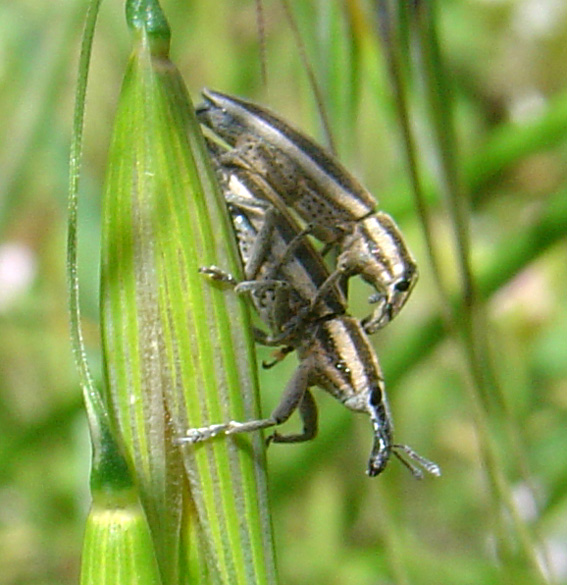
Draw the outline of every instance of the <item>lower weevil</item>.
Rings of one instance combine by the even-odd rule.
[[[393,454],[409,468],[415,477],[421,478],[423,473],[419,466],[429,473],[439,475],[439,467],[416,453],[408,446],[393,443],[393,426],[385,392],[383,377],[377,357],[359,321],[345,314],[344,300],[340,291],[329,284],[329,275],[321,261],[318,253],[293,222],[265,204],[268,185],[257,177],[240,171],[228,172],[220,168],[219,172],[225,198],[234,224],[239,248],[248,280],[242,283],[218,268],[210,267],[202,271],[236,287],[239,292],[250,292],[256,309],[273,334],[257,336],[258,341],[273,344],[285,342],[297,352],[300,363],[284,391],[279,404],[269,417],[245,422],[232,421],[188,430],[186,436],[179,439],[180,443],[196,443],[221,435],[229,435],[269,428],[282,424],[298,409],[303,422],[303,432],[286,436],[274,431],[267,442],[286,443],[306,441],[314,438],[317,432],[317,407],[310,388],[317,386],[328,392],[352,411],[366,413],[372,421],[374,440],[367,471],[371,477],[382,472]],[[265,221],[272,221],[272,227],[262,236]],[[278,295],[277,290],[283,290],[286,294]]]

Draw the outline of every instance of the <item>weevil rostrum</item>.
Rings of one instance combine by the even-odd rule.
[[[366,333],[371,333],[388,324],[399,312],[406,302],[418,278],[416,264],[394,220],[388,214],[376,210],[375,198],[331,155],[311,139],[265,108],[247,101],[211,90],[203,90],[205,103],[197,109],[198,119],[228,146],[221,159],[226,167],[242,168],[261,175],[273,187],[271,204],[278,210],[292,209],[304,224],[309,226],[314,236],[330,246],[336,246],[338,251],[337,265],[330,278],[341,282],[344,288],[349,277],[359,275],[376,290],[369,301],[378,305],[363,322]]]
[[[346,302],[340,288],[332,281],[320,255],[289,216],[282,214],[266,203],[273,194],[266,193],[272,189],[262,178],[241,169],[226,170],[219,166],[219,177],[234,226],[246,280],[239,283],[229,274],[216,267],[201,269],[211,277],[232,284],[239,293],[249,293],[257,312],[271,332],[267,335],[256,331],[257,341],[271,345],[286,343],[289,349],[297,351],[300,363],[284,391],[279,404],[268,418],[244,422],[233,421],[190,430],[178,441],[192,443],[207,440],[220,434],[227,435],[269,428],[283,423],[298,409],[303,422],[302,433],[284,435],[274,431],[268,442],[288,443],[306,441],[314,438],[317,432],[317,408],[310,387],[318,386],[331,394],[351,410],[368,414],[373,427],[374,440],[367,470],[369,476],[376,476],[384,470],[392,453],[405,464],[417,478],[424,474],[415,464],[434,475],[439,475],[439,468],[407,446],[393,443],[393,426],[385,392],[383,376],[376,354],[359,321],[346,314]]]

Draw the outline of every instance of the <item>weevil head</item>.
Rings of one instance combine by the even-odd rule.
[[[320,323],[315,330],[313,338],[303,347],[298,347],[298,354],[301,360],[309,360],[312,372],[311,381],[326,390],[352,411],[365,413],[370,417],[373,428],[373,444],[368,466],[368,475],[376,476],[385,468],[392,452],[392,439],[393,427],[388,405],[382,372],[375,352],[359,321],[352,317],[344,315]]]
[[[369,303],[376,303],[376,307],[370,316],[362,320],[363,328],[367,334],[372,334],[386,325],[398,314],[406,303],[417,280],[418,274],[415,264],[407,266],[403,274],[398,279],[391,282],[385,293],[377,292],[369,297]]]
[[[414,259],[408,249],[398,228],[388,214],[378,212],[356,223],[354,230],[344,238],[341,246],[343,251],[338,259],[338,267],[347,274],[358,274],[375,289],[375,293],[369,297],[369,302],[377,304],[371,316],[364,320],[364,328],[367,333],[372,333],[384,326],[396,316],[405,304],[417,280],[418,272]]]

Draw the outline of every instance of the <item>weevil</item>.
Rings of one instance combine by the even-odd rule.
[[[207,440],[221,434],[229,435],[274,427],[288,420],[298,409],[304,425],[302,433],[283,435],[276,431],[268,438],[268,442],[289,443],[311,440],[317,433],[317,408],[310,387],[317,386],[328,392],[351,410],[368,414],[372,422],[374,439],[367,470],[368,475],[375,476],[382,472],[393,454],[403,462],[416,477],[423,477],[423,472],[416,464],[433,475],[441,474],[438,466],[419,455],[408,446],[393,443],[393,426],[386,396],[382,372],[376,355],[359,321],[345,313],[345,302],[339,289],[328,284],[329,275],[318,253],[293,220],[266,205],[266,192],[271,189],[260,177],[241,170],[226,171],[219,167],[219,175],[245,269],[246,281],[238,283],[234,277],[216,267],[205,268],[202,272],[233,285],[240,292],[250,292],[259,315],[272,330],[272,335],[256,337],[258,341],[274,344],[274,340],[285,341],[291,350],[296,350],[300,363],[285,389],[279,404],[268,418],[244,422],[233,421],[190,430],[178,441],[192,443]],[[266,295],[266,290],[286,292],[279,299],[276,294]],[[264,230],[267,221],[271,223],[270,229]]]
[[[268,442],[281,443],[293,443],[311,440],[316,436],[318,427],[316,402],[309,388],[317,386],[328,392],[352,411],[366,413],[371,419],[374,438],[367,469],[368,476],[374,477],[382,472],[393,453],[419,479],[424,474],[414,463],[432,475],[439,476],[441,471],[437,465],[421,456],[408,446],[393,443],[393,426],[385,392],[383,376],[375,353],[359,321],[346,315],[311,322],[303,329],[303,336],[295,347],[300,363],[285,389],[279,404],[268,418],[244,422],[232,421],[200,428],[189,429],[184,437],[179,438],[178,442],[195,443],[208,440],[220,434],[228,435],[265,429],[281,425],[298,409],[304,426],[301,433],[285,435],[275,432],[267,438]]]
[[[311,139],[270,111],[256,104],[218,92],[203,90],[205,101],[197,110],[198,119],[228,146],[221,159],[226,167],[242,168],[262,176],[272,187],[270,204],[283,213],[285,208],[292,209],[310,228],[314,236],[323,242],[338,249],[336,267],[331,276],[345,287],[349,277],[359,275],[376,290],[368,299],[378,307],[363,321],[366,333],[372,333],[389,323],[399,312],[406,302],[418,278],[417,266],[398,227],[389,215],[376,209],[376,200],[335,158]]]

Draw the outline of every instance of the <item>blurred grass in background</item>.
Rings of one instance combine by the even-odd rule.
[[[467,584],[503,582],[495,561],[494,516],[479,455],[469,396],[464,385],[462,357],[457,345],[429,324],[441,312],[412,198],[393,101],[368,2],[290,2],[322,93],[339,157],[378,197],[381,207],[398,220],[421,266],[421,278],[410,302],[393,324],[372,338],[382,360],[398,438],[443,466],[443,478],[416,482],[396,461],[375,481],[363,475],[370,442],[368,421],[349,412],[321,392],[316,393],[322,411],[320,436],[312,444],[271,447],[268,454],[275,531],[282,583],[367,584],[380,583]],[[491,344],[511,426],[520,430],[524,462],[533,486],[526,485],[507,449],[506,429],[489,420],[520,515],[541,536],[560,582],[567,582],[567,301],[566,222],[550,206],[565,210],[567,158],[567,6],[558,0],[476,1],[438,1],[442,47],[453,83],[461,168],[474,202],[471,218],[474,268],[479,281],[498,285],[488,300]],[[68,152],[74,79],[83,8],[70,0],[53,3],[14,0],[0,3],[0,584],[76,583],[88,493],[89,448],[84,414],[69,346],[64,261]],[[264,2],[267,84],[263,84],[254,1],[162,1],[173,32],[172,54],[197,102],[199,88],[207,86],[262,102],[324,142],[314,98],[281,2]],[[103,3],[89,85],[80,233],[84,324],[95,372],[99,372],[98,279],[101,186],[115,105],[130,45],[123,14],[123,2]],[[434,206],[434,236],[444,253],[441,269],[451,279],[454,263],[447,220],[434,187],[435,170],[425,148],[420,163],[431,178],[428,194]],[[260,373],[265,413],[274,406],[295,364],[292,356],[276,368]],[[352,289],[352,313],[365,315],[368,291],[363,284]],[[428,145],[427,127],[417,121],[416,134]],[[260,359],[269,357],[270,351],[259,348]],[[533,228],[546,219],[543,232]]]

